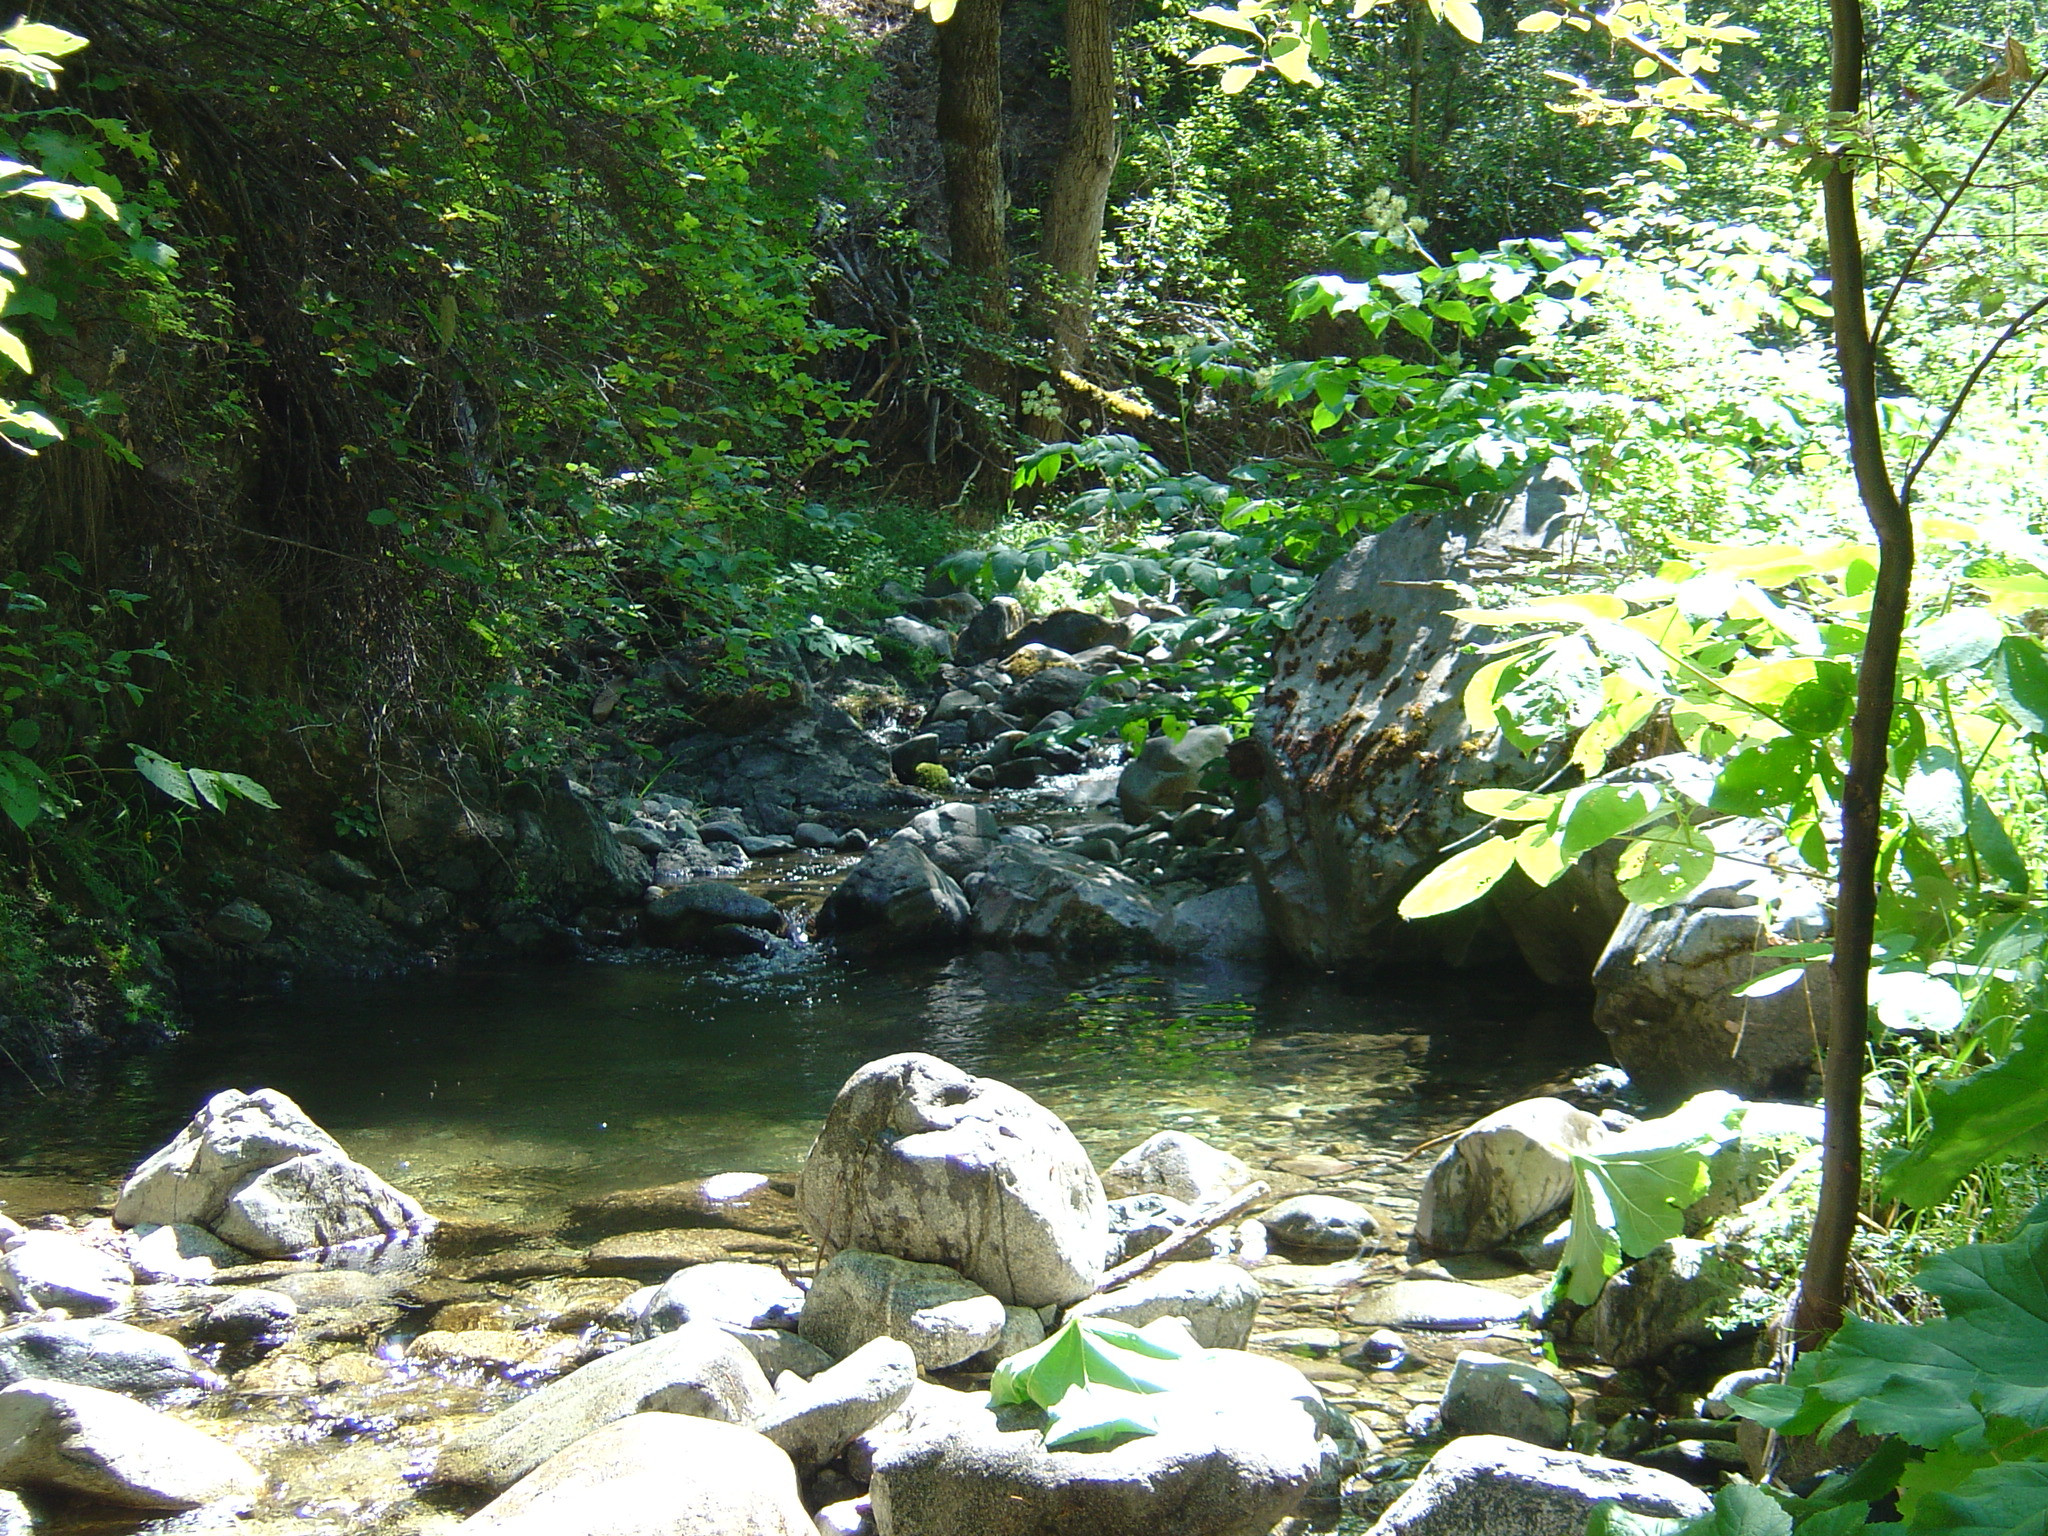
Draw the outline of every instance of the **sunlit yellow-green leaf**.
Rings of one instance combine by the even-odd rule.
[[[1477,44],[1483,41],[1484,29],[1481,14],[1472,0],[1441,0],[1435,7],[1443,20],[1468,41]]]
[[[1225,69],[1220,80],[1220,88],[1224,94],[1238,94],[1246,88],[1258,72],[1258,67],[1251,65],[1236,65]]]
[[[1254,18],[1244,10],[1234,10],[1218,5],[1211,5],[1194,12],[1195,19],[1258,36],[1261,32]],[[1255,14],[1263,14],[1265,7],[1258,7]]]
[[[1256,57],[1251,51],[1237,45],[1219,44],[1205,49],[1193,56],[1188,62],[1194,66],[1201,67],[1234,63]]]
[[[1464,792],[1466,806],[1480,814],[1494,818],[1515,821],[1546,820],[1563,797],[1553,794],[1533,794],[1526,791],[1510,789],[1477,789]]]
[[[1517,25],[1517,31],[1535,34],[1547,33],[1558,29],[1565,19],[1561,13],[1548,11],[1541,11],[1522,18]]]
[[[0,41],[25,53],[41,55],[48,58],[62,57],[86,47],[88,41],[83,37],[47,24],[24,22],[0,31]]]
[[[1506,839],[1494,837],[1456,854],[1428,874],[1400,902],[1398,912],[1405,919],[1413,921],[1462,908],[1486,894],[1515,863],[1515,846]]]

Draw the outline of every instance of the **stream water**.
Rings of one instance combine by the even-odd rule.
[[[0,1127],[0,1209],[17,1218],[104,1213],[125,1173],[222,1087],[272,1086],[289,1094],[356,1155],[439,1213],[555,1255],[484,1285],[449,1260],[410,1280],[345,1292],[336,1311],[313,1312],[295,1343],[175,1407],[260,1465],[270,1486],[249,1518],[214,1509],[173,1517],[136,1516],[91,1503],[44,1502],[37,1529],[53,1536],[445,1536],[466,1510],[420,1488],[446,1436],[618,1339],[592,1324],[638,1282],[588,1273],[550,1237],[570,1203],[594,1194],[731,1170],[794,1172],[839,1085],[863,1061],[922,1049],[1026,1089],[1068,1120],[1100,1164],[1160,1128],[1184,1128],[1244,1156],[1281,1189],[1317,1187],[1369,1201],[1405,1227],[1429,1158],[1417,1149],[1506,1102],[1563,1087],[1602,1050],[1584,1007],[1504,978],[1418,978],[1360,984],[1261,966],[1076,963],[981,952],[863,969],[799,945],[767,959],[713,962],[634,958],[451,972],[203,1006],[186,1035],[90,1086],[16,1099]],[[1387,1377],[1328,1358],[1353,1264],[1260,1270],[1266,1296],[1251,1347],[1286,1354],[1359,1423],[1398,1446],[1406,1411],[1438,1395],[1459,1341],[1412,1339],[1408,1367]],[[427,1353],[423,1328],[519,1330],[455,1335],[485,1345],[487,1358]]]
[[[0,1198],[16,1216],[105,1205],[123,1174],[220,1088],[270,1086],[288,1093],[364,1161],[442,1213],[544,1227],[573,1198],[731,1169],[793,1171],[840,1083],[864,1060],[921,1049],[1025,1088],[1069,1120],[1092,1152],[1105,1159],[1154,1130],[1176,1125],[1256,1151],[1398,1151],[1450,1121],[1508,1102],[1597,1058],[1601,1043],[1581,1007],[1505,981],[1445,977],[1359,984],[1256,966],[1083,965],[986,952],[864,970],[801,948],[775,958],[728,962],[595,961],[431,975],[361,986],[318,985],[293,996],[211,1004],[183,1038],[130,1064],[94,1090],[18,1099],[0,1137]]]

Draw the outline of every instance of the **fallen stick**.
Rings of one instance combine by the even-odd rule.
[[[1152,1248],[1106,1272],[1096,1289],[1097,1295],[1127,1283],[1153,1266],[1192,1245],[1194,1241],[1218,1225],[1229,1220],[1269,1193],[1269,1185],[1259,1180],[1237,1192],[1219,1205],[1198,1210],[1191,1216],[1187,1225]]]

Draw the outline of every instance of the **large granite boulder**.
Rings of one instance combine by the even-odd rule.
[[[1706,829],[1720,856],[1706,884],[1683,904],[1655,909],[1629,906],[1594,968],[1595,1022],[1609,1038],[1617,1060],[1641,1091],[1659,1099],[1675,1099],[1713,1088],[1761,1098],[1800,1098],[1817,1068],[1817,1044],[1827,1036],[1831,1012],[1826,959],[1804,962],[1804,974],[1768,996],[1735,997],[1737,991],[1783,966],[1771,958],[1772,947],[1821,939],[1832,933],[1827,889],[1768,825],[1737,818]]]
[[[1246,1347],[1262,1296],[1260,1284],[1237,1264],[1215,1261],[1164,1263],[1118,1288],[1082,1301],[1067,1311],[1066,1317],[1096,1317],[1140,1328],[1167,1316],[1184,1319],[1197,1342],[1209,1348],[1240,1350]]]
[[[862,1066],[842,1087],[806,1160],[798,1185],[798,1201],[808,1226],[827,1256],[851,1248],[952,1267],[1011,1305],[1066,1304],[1091,1293],[1099,1277],[1108,1231],[1103,1186],[1083,1148],[1063,1122],[1031,1098],[1006,1084],[970,1075],[933,1056],[910,1053]]]
[[[891,838],[870,851],[829,896],[817,914],[816,931],[848,953],[868,955],[907,949],[927,950],[955,946],[969,928],[969,904],[956,881],[928,857],[916,842]]]
[[[56,1381],[141,1397],[220,1384],[220,1379],[172,1338],[103,1317],[60,1320],[38,1320],[0,1331],[0,1387],[27,1380]]]
[[[1027,612],[1015,598],[1000,594],[994,598],[963,626],[955,640],[955,656],[962,664],[970,666],[1004,656],[1015,648],[1017,639],[1029,621]]]
[[[1252,961],[1266,958],[1273,950],[1273,938],[1256,887],[1248,883],[1211,890],[1176,902],[1157,938],[1162,949],[1178,957],[1216,961]]]
[[[461,1432],[441,1452],[433,1474],[437,1481],[498,1491],[510,1487],[552,1457],[605,1426],[635,1414],[653,1412],[749,1425],[770,1407],[774,1393],[748,1347],[716,1324],[699,1322],[599,1358]]]
[[[264,1258],[318,1254],[342,1247],[383,1243],[417,1237],[432,1229],[432,1220],[416,1202],[356,1161],[289,1098],[271,1089],[246,1093],[230,1090],[215,1095],[174,1140],[144,1161],[124,1185],[113,1218],[123,1226],[192,1224],[204,1228],[234,1248]]]
[[[1461,1133],[1433,1164],[1418,1202],[1414,1240],[1424,1251],[1448,1254],[1489,1251],[1526,1227],[1562,1211],[1572,1199],[1572,1154],[1591,1151],[1609,1134],[1600,1120],[1556,1098],[1523,1101],[1485,1117]]]
[[[753,1427],[787,1452],[804,1476],[835,1458],[856,1437],[867,1432],[902,1406],[918,1380],[918,1364],[910,1348],[896,1339],[875,1339],[852,1352],[848,1357],[804,1382],[787,1386]]]
[[[250,1499],[263,1488],[263,1477],[236,1451],[200,1430],[121,1395],[89,1386],[31,1379],[0,1391],[0,1485],[60,1491],[139,1510],[184,1510],[228,1499]]]
[[[1072,853],[1022,844],[1001,846],[990,859],[973,900],[972,924],[975,937],[988,943],[1069,954],[1151,953],[1160,948],[1160,935],[1171,914],[1147,888],[1116,869]]]
[[[13,1306],[33,1312],[56,1307],[76,1316],[95,1316],[126,1311],[132,1304],[137,1276],[129,1265],[73,1233],[13,1230],[0,1237],[0,1288]]]
[[[1482,1434],[1459,1437],[1434,1455],[1418,1477],[1374,1525],[1368,1536],[1580,1536],[1595,1504],[1610,1501],[1635,1514],[1670,1520],[1707,1514],[1713,1507],[1707,1495],[1671,1474],[1618,1461],[1539,1447],[1506,1437]]]
[[[1531,566],[1548,569],[1598,555],[1602,536],[1588,524],[1584,494],[1570,467],[1557,460],[1510,495],[1481,497],[1455,509],[1412,514],[1360,542],[1323,574],[1276,651],[1273,678],[1256,706],[1252,739],[1263,768],[1266,796],[1245,830],[1244,844],[1278,941],[1291,953],[1320,966],[1439,958],[1463,962],[1482,927],[1477,913],[1454,915],[1420,930],[1397,917],[1399,899],[1443,857],[1442,849],[1483,824],[1462,802],[1467,789],[1526,786],[1541,778],[1545,764],[1533,763],[1497,730],[1472,735],[1461,701],[1467,683],[1486,659],[1476,649],[1491,633],[1452,615],[1471,602],[1458,590]],[[1589,972],[1597,947],[1586,952],[1578,974]]]
[[[817,1536],[800,1496],[795,1470],[787,1454],[760,1433],[736,1425],[662,1412],[631,1414],[592,1433],[555,1454],[458,1528],[483,1536]]]
[[[1283,1362],[1218,1350],[1206,1361],[1201,1382],[1147,1398],[1160,1433],[1125,1440],[1106,1449],[1048,1450],[1042,1411],[1024,1405],[993,1409],[977,1397],[880,1441],[875,1450],[870,1495],[878,1529],[892,1536],[1234,1536],[1263,1536],[1296,1508],[1321,1471],[1326,1443],[1319,1434],[1321,1404],[1307,1380]]]
[[[1226,1198],[1253,1182],[1253,1172],[1240,1158],[1189,1133],[1171,1130],[1158,1132],[1119,1156],[1101,1175],[1105,1191],[1116,1198],[1156,1193],[1195,1206]]]
[[[769,901],[728,882],[699,880],[665,890],[648,904],[642,915],[642,933],[650,943],[663,947],[688,950],[708,947],[717,931],[733,925],[781,936],[787,924],[782,912]]]

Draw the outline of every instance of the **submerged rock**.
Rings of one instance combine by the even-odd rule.
[[[1101,1271],[1108,1219],[1102,1185],[1084,1150],[1061,1120],[1028,1096],[996,1080],[974,1077],[932,1056],[908,1053],[869,1063],[850,1077],[836,1098],[800,1175],[797,1202],[826,1255],[856,1249],[952,1267],[1006,1303],[1029,1306],[1063,1304],[1091,1293]]]
[[[749,1424],[768,1408],[774,1394],[748,1348],[717,1326],[700,1322],[597,1359],[462,1432],[442,1449],[433,1477],[440,1482],[498,1490],[509,1487],[544,1462],[605,1425],[641,1412],[688,1415],[734,1424]]]
[[[215,1095],[174,1140],[142,1163],[124,1186],[114,1209],[115,1220],[125,1226],[193,1224],[206,1228],[234,1248],[268,1259],[321,1252],[343,1245],[415,1237],[431,1229],[432,1221],[415,1201],[354,1160],[284,1094],[262,1088],[249,1094],[231,1090]]]
[[[1527,1323],[1530,1313],[1529,1302],[1483,1286],[1448,1280],[1420,1279],[1399,1281],[1367,1288],[1348,1312],[1351,1322],[1369,1328],[1457,1331],[1496,1325]]]
[[[766,1536],[817,1536],[799,1493],[795,1470],[788,1456],[759,1433],[739,1426],[662,1412],[636,1413],[593,1432],[553,1456],[459,1527],[482,1536]]]

